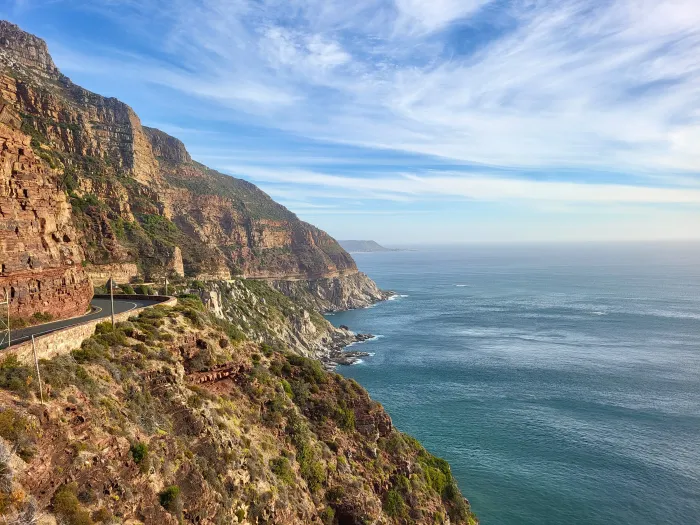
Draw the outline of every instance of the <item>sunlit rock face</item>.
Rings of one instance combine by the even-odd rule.
[[[10,297],[10,313],[12,317],[27,318],[38,312],[49,314],[56,319],[85,313],[92,295],[92,286],[82,267],[82,254],[72,222],[71,211],[65,192],[57,188],[57,178],[32,151],[30,137],[14,128],[20,118],[3,105],[0,129],[0,286]]]

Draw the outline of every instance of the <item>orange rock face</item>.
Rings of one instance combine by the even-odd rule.
[[[10,312],[12,317],[28,317],[37,312],[48,313],[57,319],[85,313],[92,295],[92,287],[82,267],[82,256],[71,221],[71,210],[64,192],[57,187],[57,179],[34,154],[30,145],[30,137],[14,129],[5,122],[0,122],[0,285],[11,297]],[[3,107],[6,121],[13,123],[11,111]]]

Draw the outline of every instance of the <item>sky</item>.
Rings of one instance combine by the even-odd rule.
[[[0,0],[0,16],[45,39],[57,66],[75,82],[102,95],[117,97],[133,107],[146,125],[157,127],[181,139],[195,159],[230,175],[250,180],[301,217],[341,239],[373,239],[389,245],[413,243],[700,239],[700,2],[696,0],[196,0]]]

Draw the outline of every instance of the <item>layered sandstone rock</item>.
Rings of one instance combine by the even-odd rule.
[[[33,68],[51,77],[56,77],[59,73],[48,51],[47,45],[43,40],[36,37],[23,31],[17,26],[6,21],[0,21],[0,54],[4,55],[8,60],[26,67]]]
[[[96,286],[103,286],[112,278],[117,283],[129,283],[140,274],[137,265],[132,263],[115,263],[117,264],[95,265],[87,265],[85,269],[92,282]]]
[[[192,160],[183,143],[179,140],[157,129],[143,126],[143,129],[151,144],[153,153],[156,158],[161,159],[171,163],[187,163]]]
[[[81,266],[82,256],[71,220],[71,209],[64,192],[58,190],[56,178],[35,155],[30,145],[30,137],[12,128],[4,123],[0,123],[0,286],[10,296],[10,316],[24,318],[38,312],[47,313],[58,319],[84,313],[92,296],[92,286]]]

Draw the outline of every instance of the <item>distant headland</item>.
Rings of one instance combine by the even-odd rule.
[[[338,243],[348,252],[362,253],[377,252],[381,252],[404,251],[399,249],[391,249],[383,246],[372,240],[339,240]]]

